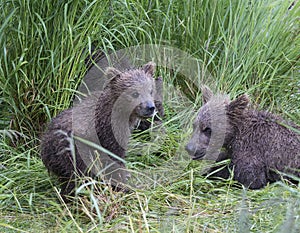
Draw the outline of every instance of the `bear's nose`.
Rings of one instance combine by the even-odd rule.
[[[189,155],[193,156],[195,153],[195,148],[193,144],[192,143],[188,143],[185,147],[185,149],[189,154]]]
[[[146,106],[146,110],[148,114],[153,114],[155,110],[155,107],[153,102],[147,102]]]

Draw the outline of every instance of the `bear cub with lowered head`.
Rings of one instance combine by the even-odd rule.
[[[152,61],[137,69],[131,69],[122,72],[114,68],[108,68],[107,75],[110,78],[102,91],[75,107],[65,110],[52,120],[42,138],[41,145],[41,157],[44,164],[50,172],[56,174],[62,184],[61,189],[62,196],[74,194],[75,184],[75,176],[88,176],[95,177],[107,167],[110,167],[107,172],[109,181],[115,177],[117,181],[124,181],[124,178],[117,178],[123,175],[117,169],[125,169],[124,160],[128,142],[132,129],[137,126],[139,121],[144,119],[153,117],[155,113],[155,83],[161,82],[161,78],[156,82],[154,78],[155,65]],[[99,144],[106,150],[98,151],[100,155],[96,157],[91,156],[91,152],[94,148],[91,149],[79,140],[72,136],[80,137],[97,144]],[[111,169],[116,168],[117,173]],[[129,175],[125,171],[125,176]],[[99,164],[100,168],[95,167]]]
[[[228,167],[223,168],[220,166],[212,168],[209,172],[213,177],[228,178],[230,175],[230,170],[233,170],[233,178],[241,184],[250,189],[258,189],[263,187],[270,183],[280,180],[281,177],[279,172],[290,174],[300,177],[300,127],[290,122],[285,121],[280,117],[264,111],[259,111],[250,107],[248,96],[244,94],[231,101],[227,97],[214,95],[208,87],[202,88],[203,104],[198,113],[193,126],[194,127],[192,136],[186,147],[187,151],[193,159],[212,158],[218,162],[225,160],[230,159],[230,163]]]

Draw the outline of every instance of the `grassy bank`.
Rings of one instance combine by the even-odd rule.
[[[282,181],[257,191],[248,191],[236,186],[232,179],[223,182],[211,181],[200,175],[206,165],[200,161],[191,162],[183,148],[191,132],[191,122],[196,111],[201,105],[201,94],[198,89],[200,83],[210,84],[214,89],[229,93],[232,98],[246,91],[255,104],[277,113],[300,124],[300,93],[300,36],[300,2],[289,11],[290,1],[237,1],[233,0],[215,1],[202,0],[176,1],[66,1],[31,1],[11,0],[0,3],[1,14],[0,37],[0,130],[0,232],[298,232],[300,228],[299,221],[300,208],[299,203],[300,190],[298,186]],[[163,76],[165,89],[164,102],[166,114],[164,121],[164,134],[156,135],[152,141],[132,140],[128,156],[128,167],[141,185],[129,193],[115,193],[109,187],[88,185],[80,190],[82,194],[71,206],[60,203],[59,186],[55,177],[50,177],[39,157],[39,138],[50,119],[61,111],[71,106],[74,95],[86,72],[85,59],[93,46],[102,50],[112,52],[132,46],[140,46],[145,44],[174,47],[190,55],[197,65],[196,76],[188,77],[178,65],[172,69],[159,64],[157,74]]]

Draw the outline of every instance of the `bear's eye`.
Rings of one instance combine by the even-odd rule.
[[[151,90],[150,93],[150,95],[153,95],[153,90]]]
[[[211,128],[207,127],[203,130],[203,133],[208,136],[210,136],[212,131]]]
[[[138,98],[140,94],[138,92],[134,92],[130,95],[134,98]]]

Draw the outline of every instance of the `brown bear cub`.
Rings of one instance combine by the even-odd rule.
[[[140,68],[127,70],[122,72],[114,68],[110,68],[106,71],[109,79],[102,91],[84,101],[77,106],[64,111],[54,118],[50,123],[47,130],[44,134],[41,141],[41,157],[43,162],[49,171],[57,175],[62,184],[61,189],[62,196],[74,194],[75,183],[74,180],[76,176],[85,176],[96,177],[100,173],[104,173],[109,181],[123,182],[129,175],[125,168],[124,162],[127,146],[132,129],[136,126],[140,120],[153,117],[155,113],[155,81],[154,77],[155,65],[152,61]],[[94,143],[100,145],[101,150],[97,149],[95,154],[95,147],[92,148],[85,142],[79,139],[82,138]],[[124,175],[121,170],[125,170]]]
[[[230,159],[230,163],[228,167],[223,168],[219,166],[211,169],[208,174],[214,177],[229,178],[231,169],[233,172],[233,178],[241,184],[250,189],[258,189],[263,187],[270,183],[280,180],[281,176],[279,173],[291,174],[300,177],[300,127],[284,120],[280,117],[264,111],[259,111],[251,108],[247,95],[241,95],[231,102],[227,97],[214,95],[209,88],[205,87],[202,89],[203,101],[203,106],[200,108],[193,126],[194,128],[192,136],[185,148],[193,159],[210,158],[217,161],[217,162]]]
[[[84,93],[95,90],[99,91],[99,87],[105,86],[106,80],[104,72],[100,67],[107,67],[110,61],[115,65],[117,69],[124,70],[124,68],[130,69],[132,65],[129,58],[121,53],[116,55],[114,54],[106,55],[102,50],[96,49],[93,45],[90,53],[85,59],[85,63],[87,71],[85,74],[83,81],[84,85],[79,86],[84,90],[78,90]],[[153,122],[155,126],[156,125],[161,125],[162,123],[161,119],[164,117],[163,98],[163,81],[161,77],[155,78],[155,97],[154,95],[155,107],[157,112],[153,119],[141,119],[138,123],[135,128],[139,131],[145,131],[151,127]]]

